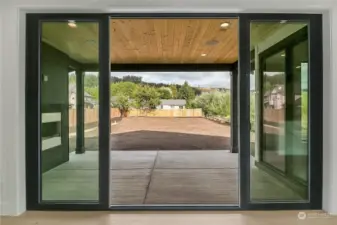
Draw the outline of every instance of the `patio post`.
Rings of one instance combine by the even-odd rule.
[[[231,84],[230,88],[231,94],[231,112],[230,116],[231,136],[231,153],[238,153],[238,103],[237,105],[238,99],[238,68],[237,63],[235,63],[231,72]]]
[[[79,70],[76,70],[76,122],[77,120],[76,127],[76,154],[81,154],[85,153],[84,138],[84,73],[81,69],[77,69]]]

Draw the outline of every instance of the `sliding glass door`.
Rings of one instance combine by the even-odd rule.
[[[321,45],[317,45],[321,39],[321,27],[316,25],[320,22],[315,17],[274,15],[265,16],[261,15],[251,15],[243,22],[250,33],[250,59],[246,64],[250,63],[249,82],[240,88],[251,88],[245,96],[250,99],[250,129],[242,124],[240,128],[249,131],[250,143],[250,151],[243,154],[246,163],[249,157],[250,167],[245,169],[250,170],[250,187],[247,196],[249,206],[254,208],[265,207],[303,207],[307,205],[319,208],[321,193],[321,156],[322,152],[321,140],[315,139],[321,129],[321,118],[320,114],[321,108],[313,107],[321,104],[321,99],[315,97],[321,96],[322,87],[321,78],[316,75],[321,73],[321,59],[316,57],[321,51]],[[241,139],[241,143],[245,141]]]
[[[27,124],[27,206],[32,209],[47,208],[71,208],[80,206],[84,208],[106,208],[108,204],[104,207],[104,202],[108,202],[108,193],[104,193],[104,186],[108,191],[108,185],[104,181],[103,176],[109,176],[108,171],[109,166],[108,151],[100,151],[99,149],[109,149],[109,138],[104,143],[104,134],[109,132],[109,126],[100,126],[106,114],[105,124],[109,124],[109,112],[105,112],[102,102],[107,99],[106,106],[110,98],[102,96],[104,84],[109,83],[109,64],[104,64],[109,58],[109,54],[103,58],[103,41],[102,27],[104,22],[101,15],[49,15],[29,15],[27,19]],[[108,78],[108,82],[104,80],[104,76]]]
[[[257,42],[254,47],[258,54],[257,60],[259,64],[259,69],[256,74],[259,78],[255,85],[256,89],[260,94],[256,114],[259,124],[256,124],[256,129],[260,134],[260,146],[255,154],[259,154],[259,160],[254,160],[252,167],[253,181],[260,178],[260,170],[274,175],[275,180],[268,180],[281,188],[268,188],[261,196],[252,185],[253,191],[252,199],[257,200],[297,201],[308,200],[308,162],[309,158],[308,139],[308,75],[307,71],[308,65],[308,27],[306,23],[294,22],[289,21],[285,22],[278,22],[253,22],[251,26],[253,35],[260,29],[274,29],[260,41],[255,41]]]
[[[109,209],[110,202],[117,203],[113,190],[118,189],[124,201],[135,193],[139,185],[127,166],[130,159],[128,151],[122,153],[129,156],[119,162],[110,158],[110,135],[117,132],[119,120],[128,121],[110,109],[118,106],[110,91],[114,87],[111,76],[111,70],[135,71],[141,68],[153,68],[153,61],[132,67],[121,58],[128,52],[133,51],[139,61],[140,51],[150,50],[149,59],[157,60],[163,56],[171,56],[166,51],[171,51],[179,56],[188,56],[188,47],[195,47],[191,51],[195,56],[196,72],[218,71],[213,64],[224,66],[236,76],[230,92],[235,93],[231,105],[233,115],[224,115],[228,121],[235,121],[230,132],[234,140],[227,149],[236,149],[211,158],[209,152],[198,158],[198,163],[209,166],[198,169],[198,181],[187,173],[184,179],[175,179],[175,183],[157,183],[163,192],[152,191],[155,200],[167,195],[166,188],[171,185],[180,193],[172,192],[172,196],[178,195],[185,200],[181,186],[184,182],[196,190],[199,196],[205,196],[202,202],[193,201],[185,205],[183,201],[166,204],[173,200],[158,202],[151,201],[142,205],[114,205],[111,209],[246,209],[321,209],[322,189],[322,16],[305,14],[242,14],[232,15],[222,14],[125,14],[114,15],[92,14],[29,14],[27,18],[26,129],[27,208],[31,210],[52,209]],[[158,17],[187,19],[187,31],[194,33],[172,32],[180,35],[178,40],[187,42],[180,54],[173,46],[174,38],[167,38],[172,27],[165,24],[153,26],[163,33],[161,41],[156,44],[158,48],[147,48],[148,36],[155,37],[152,26],[146,25],[148,32],[141,32],[143,44],[119,45],[119,50],[112,44],[126,41],[125,36],[135,37],[133,28],[128,30],[124,27],[133,19],[141,20]],[[213,187],[220,193],[225,192],[226,185],[210,186],[210,178],[220,184],[230,182],[235,185],[235,206],[218,204],[220,198],[215,196],[213,202],[207,192]],[[180,69],[183,63],[174,61],[172,65],[155,65],[166,75],[158,82],[165,83],[155,88],[174,96],[175,90],[167,76],[176,71],[169,67],[173,65]],[[166,167],[162,157],[149,163],[150,167],[145,169],[151,171],[156,163],[159,173],[170,169],[169,173],[156,176],[169,182],[178,169]],[[193,151],[183,155],[181,151],[176,153],[177,165],[187,170],[196,169]],[[209,126],[222,128],[207,143],[213,145],[223,133],[223,122],[213,115],[192,120],[207,122]],[[239,36],[237,41],[238,55],[229,57],[236,49],[227,50],[228,43],[235,43],[235,38],[226,39],[233,24],[237,24]],[[179,138],[192,137],[192,129],[185,127],[185,136],[175,130],[177,138],[162,138],[170,151]],[[192,18],[197,29],[203,24],[210,28],[202,29],[206,39],[197,38],[200,47],[191,44],[190,39],[200,34],[195,29],[191,29]],[[207,19],[238,18],[237,22],[216,22],[211,26]],[[214,84],[220,91],[226,92],[217,80],[213,82],[210,75],[205,75],[205,82]],[[150,189],[149,181],[155,181],[157,177],[146,175],[147,182],[143,182],[141,191]],[[184,107],[191,107],[197,103],[191,100],[191,104],[170,106],[169,108],[186,111]],[[118,166],[124,170],[112,181],[110,174]],[[206,132],[199,122],[191,123],[196,132]],[[231,61],[226,64],[218,59],[215,50],[222,56],[228,56]],[[231,164],[222,156],[237,157],[239,163]],[[201,87],[205,96],[213,96],[212,88]],[[140,157],[139,163],[133,168],[135,173],[140,172],[139,167],[146,158]],[[158,101],[149,109],[168,110],[168,106],[160,108]],[[123,22],[114,25],[110,22],[117,18],[124,18]],[[191,71],[185,68],[184,73],[196,80]],[[161,133],[167,133],[168,126],[159,126]],[[235,182],[227,177],[235,170]],[[209,29],[216,31],[222,39],[217,39]],[[126,102],[135,102],[138,97],[133,95]],[[116,147],[116,139],[112,138],[111,145]],[[217,171],[211,176],[205,174],[212,170]],[[168,162],[172,161],[169,154],[165,152]],[[177,129],[183,129],[180,123],[176,123]],[[125,130],[124,138],[132,132]],[[194,85],[200,89],[199,79]],[[169,101],[172,97],[159,97]],[[211,135],[203,134],[208,141]],[[122,61],[114,65],[116,58]],[[145,122],[143,126],[152,132]],[[115,35],[118,27],[120,35]],[[207,57],[215,57],[212,62]],[[128,80],[131,74],[125,74]],[[181,22],[176,26],[181,29]],[[141,136],[140,141],[147,139]],[[130,144],[130,139],[124,139]],[[157,156],[152,151],[150,155]],[[125,183],[120,185],[120,179]],[[214,161],[225,162],[219,164]]]

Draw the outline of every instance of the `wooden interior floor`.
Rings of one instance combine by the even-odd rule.
[[[247,212],[223,212],[164,212],[131,212],[126,213],[116,212],[115,213],[109,212],[28,212],[18,217],[2,217],[0,222],[2,225],[86,225],[159,225],[210,225],[222,225],[226,224],[235,225],[281,225],[285,224],[290,225],[333,225],[337,224],[337,218],[326,214],[320,211],[310,211],[300,212],[300,220],[298,211],[265,211],[261,212],[257,211]]]
[[[212,150],[204,151],[111,151],[111,166],[110,171],[111,177],[110,181],[110,204],[115,205],[167,204],[221,204],[238,205],[239,193],[238,183],[239,183],[238,155],[225,150]],[[43,175],[42,192],[43,200],[98,200],[98,151],[89,151],[82,155],[70,154],[70,161],[48,172]],[[301,200],[300,196],[274,178],[252,166],[252,185],[251,194],[255,200]]]

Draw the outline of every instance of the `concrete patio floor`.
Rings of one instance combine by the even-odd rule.
[[[111,205],[169,204],[238,204],[239,195],[238,156],[225,150],[209,150],[207,151],[111,151],[110,181],[107,181],[107,186],[110,182],[110,201]],[[70,161],[58,167],[43,174],[42,191],[43,200],[98,200],[98,151],[88,151],[83,155],[70,154]],[[252,194],[253,199],[276,200],[301,200],[300,196],[268,174],[256,168],[252,168]]]

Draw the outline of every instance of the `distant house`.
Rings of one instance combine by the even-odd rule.
[[[285,107],[286,99],[285,94],[284,85],[279,85],[275,87],[270,91],[265,92],[264,97],[264,107],[268,108],[267,107],[275,109],[281,109]],[[301,94],[295,94],[294,97],[294,102],[292,103],[295,107],[300,109],[302,106],[302,98]],[[296,113],[301,113],[300,111]]]
[[[186,105],[186,100],[182,99],[164,99],[160,100],[160,105],[159,105],[155,108],[160,109],[184,109]],[[112,107],[116,104],[118,96],[111,96],[110,101]],[[131,99],[128,101],[131,103],[134,101]]]
[[[266,91],[264,94],[263,101],[264,99],[263,104],[264,102],[264,107],[269,107],[271,91]]]
[[[157,106],[157,109],[184,109],[186,105],[186,100],[182,99],[163,99],[159,101],[161,102],[159,106]]]
[[[77,93],[76,90],[76,85],[70,85],[69,88],[69,108],[71,108],[75,109],[76,108],[77,96],[76,98]],[[91,95],[86,92],[84,92],[84,107],[87,108],[94,108],[97,104],[95,100]]]
[[[285,100],[285,94],[284,85],[277,85],[270,91],[265,92],[264,97],[264,103],[265,107],[270,107],[274,109],[280,109],[284,108]]]

